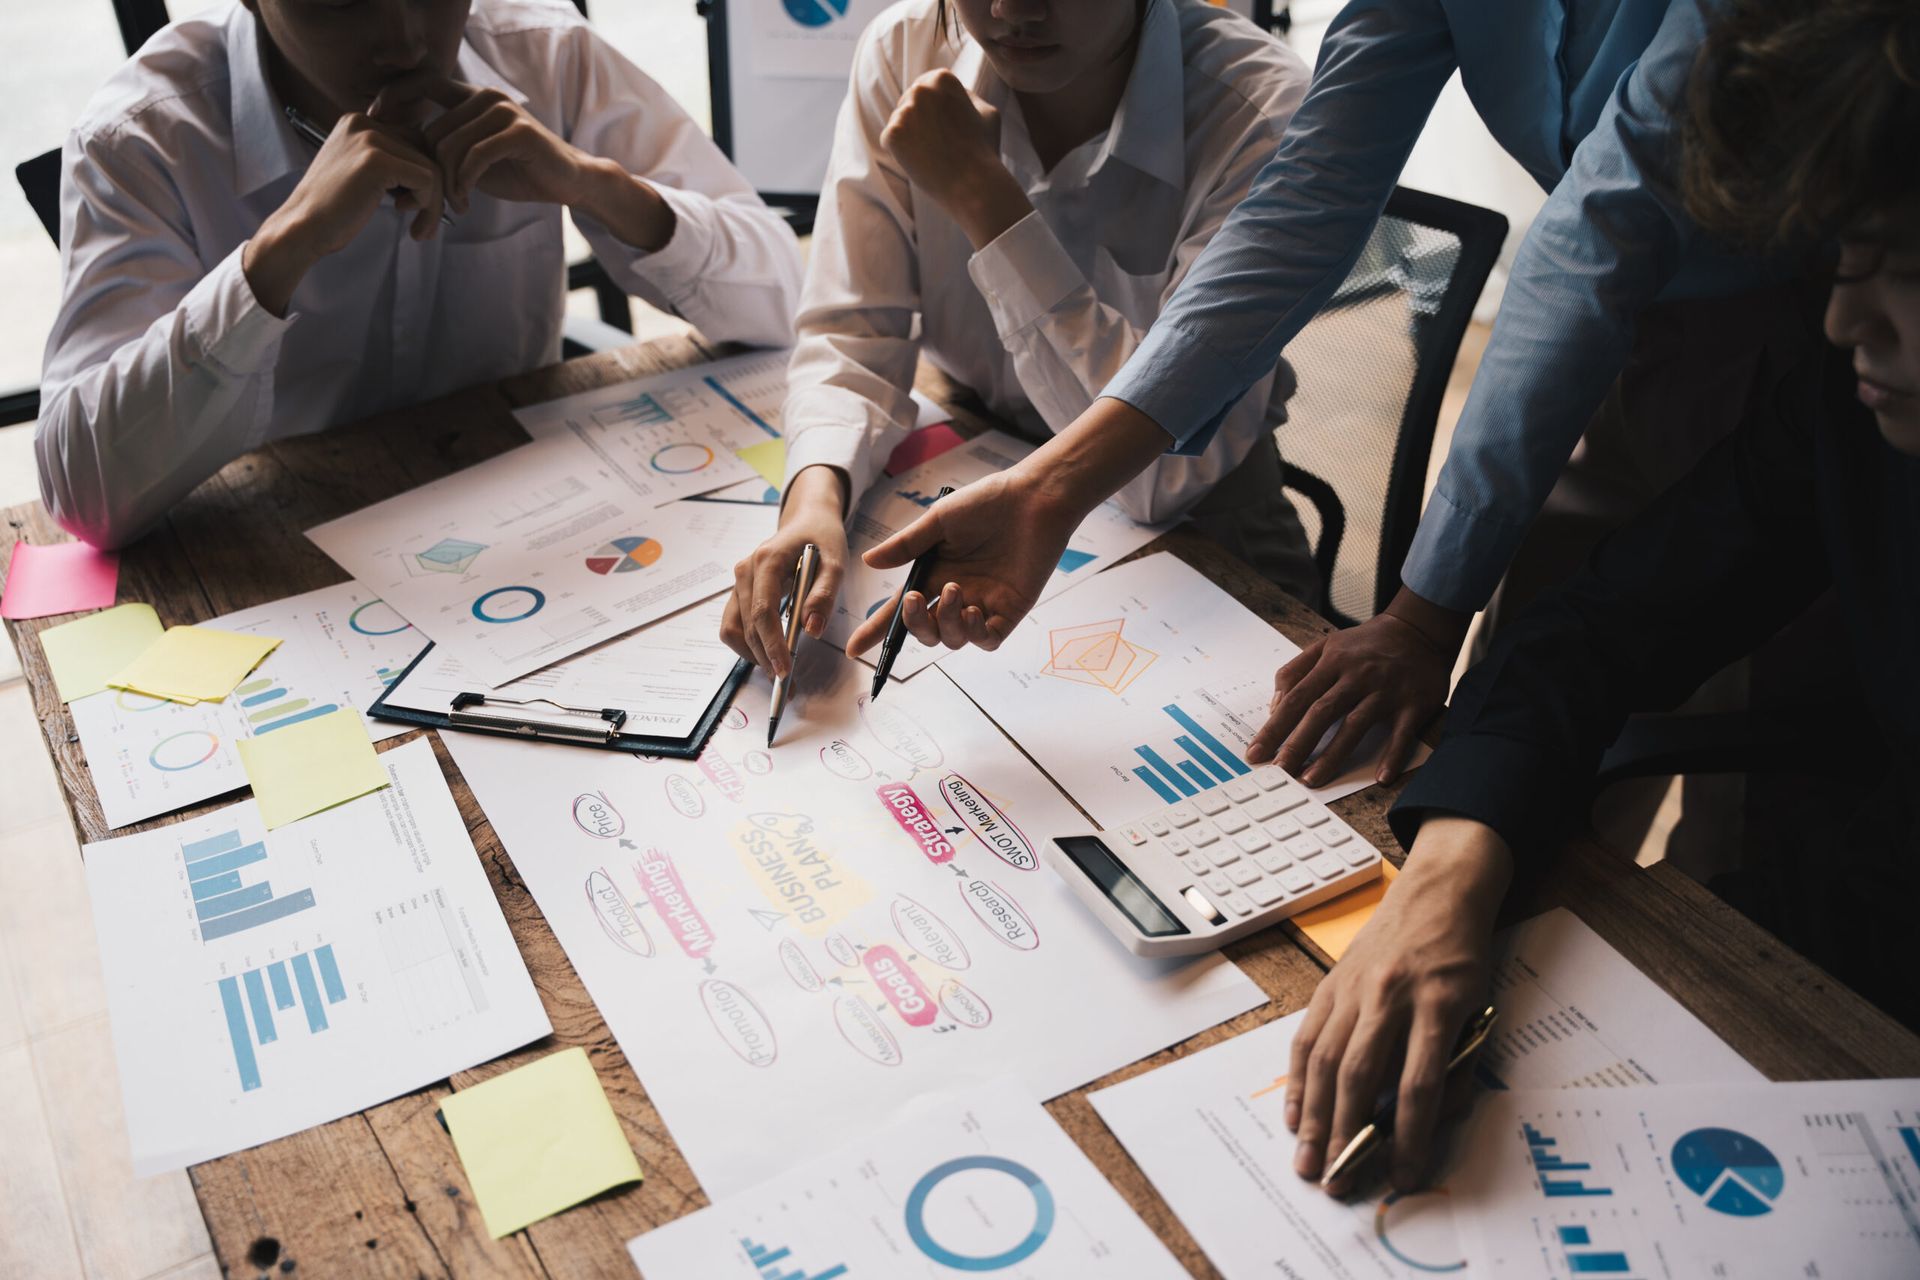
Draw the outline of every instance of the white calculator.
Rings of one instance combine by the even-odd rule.
[[[1083,903],[1136,954],[1151,956],[1191,954],[1212,950],[1380,876],[1381,853],[1311,796],[1301,783],[1269,764],[1182,800],[1117,829],[1057,836],[1043,854]]]

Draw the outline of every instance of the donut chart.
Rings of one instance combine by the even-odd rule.
[[[356,633],[371,637],[377,637],[395,634],[411,629],[411,624],[382,600],[375,599],[364,602],[353,610],[348,619],[349,628]]]
[[[515,585],[496,588],[484,593],[473,602],[471,613],[479,621],[495,625],[520,621],[539,613],[546,603],[545,594],[535,588]]]
[[[712,448],[703,444],[688,442],[679,442],[667,445],[656,451],[649,460],[649,467],[658,472],[671,475],[689,474],[703,470],[712,465],[716,456]]]
[[[825,26],[845,15],[848,7],[848,0],[783,0],[785,11],[793,21],[805,27],[816,28]]]
[[[1054,1198],[1044,1181],[1028,1167],[1000,1156],[964,1156],[939,1164],[920,1178],[909,1194],[905,1208],[905,1225],[912,1243],[927,1257],[942,1265],[965,1272],[984,1272],[1005,1269],[1026,1260],[1044,1244],[1052,1230],[1056,1212]],[[1026,1188],[1034,1201],[1035,1221],[1026,1236],[1009,1248],[997,1254],[983,1255],[961,1254],[933,1239],[924,1219],[928,1200],[935,1189],[950,1177],[975,1170],[995,1172],[1012,1177]]]
[[[149,752],[149,763],[153,768],[165,772],[179,772],[189,770],[211,759],[218,749],[220,739],[210,731],[196,729],[179,732],[160,740]]]
[[[588,570],[599,575],[634,572],[657,563],[665,551],[659,542],[645,536],[629,536],[611,540],[588,555],[584,563]]]

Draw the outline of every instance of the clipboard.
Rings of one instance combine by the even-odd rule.
[[[463,731],[629,752],[674,759],[697,759],[754,667],[745,659],[739,659],[691,732],[686,737],[667,737],[628,733],[624,727],[630,712],[620,708],[582,708],[565,706],[545,699],[524,700],[492,699],[480,693],[461,693],[444,713],[389,705],[388,698],[435,649],[430,643],[386,689],[367,711],[373,718],[428,728]]]

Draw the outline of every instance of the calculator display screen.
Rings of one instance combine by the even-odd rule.
[[[1055,839],[1055,843],[1106,895],[1113,904],[1146,936],[1155,937],[1186,934],[1191,931],[1164,908],[1158,899],[1095,837],[1076,836]]]

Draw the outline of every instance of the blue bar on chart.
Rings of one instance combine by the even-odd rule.
[[[1233,751],[1177,704],[1167,704],[1162,710],[1181,731],[1172,736],[1172,742],[1178,752],[1143,743],[1132,750],[1145,764],[1132,767],[1132,772],[1167,803],[1173,803],[1251,772],[1250,767]]]
[[[1605,1253],[1567,1254],[1570,1269],[1575,1273],[1596,1274],[1623,1274],[1630,1270],[1625,1253]]]
[[[191,894],[196,902],[219,895],[237,891],[242,885],[238,871],[231,871],[218,875],[196,880],[190,880]]]
[[[1176,704],[1170,704],[1163,708],[1164,712],[1216,757],[1232,774],[1241,775],[1249,773],[1251,768],[1235,753]]]
[[[1146,746],[1135,747],[1136,754],[1146,761],[1149,766],[1170,783],[1180,795],[1190,797],[1197,794],[1198,788],[1157,753],[1153,748]]]
[[[257,1039],[262,1045],[274,1041],[277,1037],[265,985],[258,969],[244,972],[243,978],[249,1006],[251,1010]]]
[[[292,960],[294,976],[310,1031],[317,1033],[326,1029],[328,1025],[325,1010],[315,978],[314,971],[308,954],[303,952],[295,955]]]
[[[238,982],[231,976],[219,980],[218,985],[228,1031],[243,1091],[251,1091],[260,1088],[261,1084],[256,1057],[249,1034]]]
[[[318,966],[322,984],[329,1004],[338,1003],[346,999],[346,992],[338,970],[330,944],[318,947],[314,953],[315,962]]]
[[[1547,1170],[1578,1171],[1591,1169],[1590,1164],[1563,1160],[1559,1157],[1550,1153],[1537,1153],[1534,1158],[1535,1169]]]
[[[764,1280],[838,1280],[848,1274],[845,1264],[837,1264],[825,1270],[809,1274],[802,1269],[786,1269],[778,1265],[790,1255],[790,1250],[784,1246],[776,1249],[757,1244],[747,1237],[739,1242]]]
[[[266,856],[264,844],[257,842],[224,852],[187,862],[190,883],[216,877],[223,873],[238,869],[264,860]]]
[[[1602,1196],[1612,1196],[1612,1189],[1599,1186],[1589,1186],[1579,1178],[1550,1177],[1548,1172],[1583,1171],[1590,1169],[1589,1165],[1565,1161],[1549,1149],[1556,1145],[1557,1140],[1528,1123],[1523,1123],[1523,1129],[1542,1193],[1551,1198]]]
[[[779,431],[765,421],[727,389],[719,379],[709,376],[704,378],[704,382],[740,414],[771,437],[777,439],[781,438]]]
[[[1916,1165],[1920,1165],[1920,1127],[1902,1127],[1898,1130],[1909,1153],[1915,1161]]]
[[[284,962],[274,962],[266,970],[274,996],[276,1008],[283,1010],[293,1008],[294,1000],[290,979]]]
[[[209,941],[264,924],[310,908],[314,905],[314,895],[310,889],[303,889],[291,895],[271,898],[257,906],[202,923],[202,941]]]
[[[1586,1245],[1591,1243],[1590,1236],[1587,1228],[1580,1226],[1562,1226],[1557,1228],[1557,1232],[1560,1242],[1564,1245]]]
[[[240,834],[236,830],[183,845],[183,858],[190,865],[206,857],[238,848],[242,842]]]
[[[272,896],[270,885],[263,881],[252,885],[244,885],[238,889],[196,900],[195,909],[197,918],[203,922],[217,919],[270,900]]]

